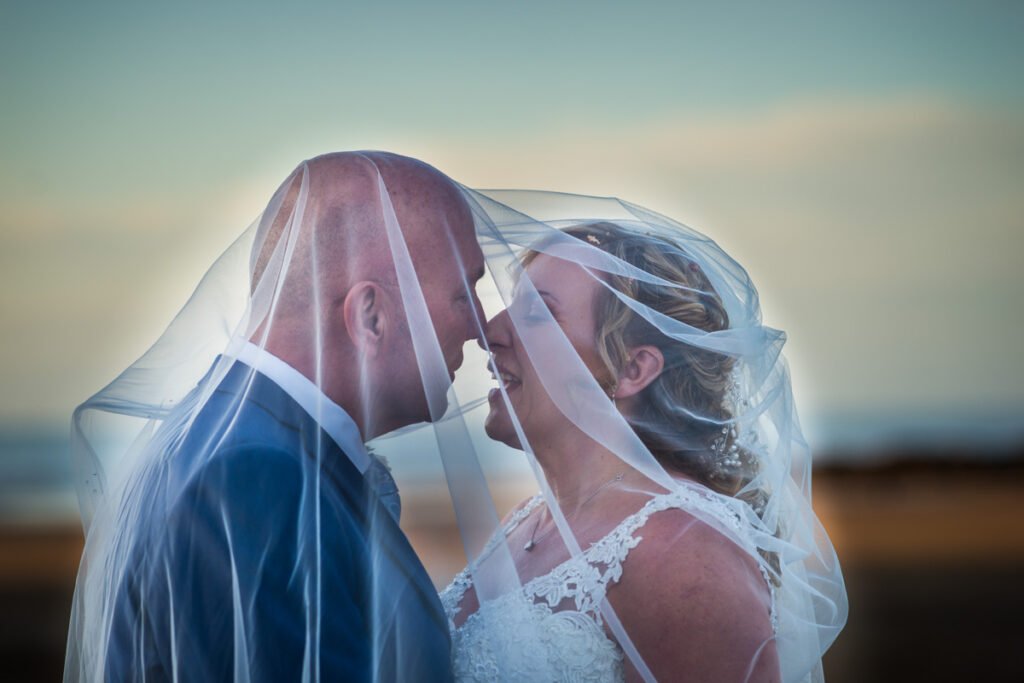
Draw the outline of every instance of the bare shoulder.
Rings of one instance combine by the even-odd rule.
[[[652,514],[646,522],[635,534],[642,539],[628,557],[632,570],[646,577],[658,577],[669,585],[688,585],[696,583],[732,593],[739,579],[753,579],[756,586],[765,586],[765,581],[754,558],[731,539],[694,515],[681,509],[672,508]],[[645,584],[651,579],[646,578],[641,581]]]
[[[753,681],[769,681],[778,679],[778,666],[770,617],[770,591],[756,560],[725,535],[683,510],[671,509],[653,514],[637,534],[642,539],[626,558],[621,581],[609,590],[609,599],[644,659],[657,678],[677,676],[686,671],[686,680],[742,680],[748,671]]]

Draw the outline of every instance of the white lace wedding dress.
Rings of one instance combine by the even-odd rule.
[[[624,681],[624,653],[606,634],[600,608],[609,587],[621,579],[625,558],[643,540],[637,533],[653,513],[671,508],[698,509],[711,515],[743,536],[741,522],[734,512],[704,488],[685,487],[656,497],[583,552],[524,584],[521,588],[486,603],[457,628],[453,622],[461,601],[472,582],[469,566],[460,572],[440,595],[452,634],[453,669],[456,681]],[[537,495],[515,513],[503,529],[506,536],[542,503],[542,496]],[[565,601],[571,601],[575,608],[565,609]],[[771,618],[775,626],[774,595]]]

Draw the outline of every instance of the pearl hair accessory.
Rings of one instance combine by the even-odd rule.
[[[735,426],[727,426],[721,428],[721,435],[711,444],[711,451],[716,455],[716,464],[715,471],[711,476],[718,478],[727,476],[742,465],[739,456],[739,447],[736,442],[738,435]]]

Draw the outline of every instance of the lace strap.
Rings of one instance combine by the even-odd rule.
[[[599,625],[603,623],[600,607],[609,587],[620,580],[623,572],[623,564],[629,553],[644,538],[637,533],[654,513],[673,508],[710,516],[747,546],[748,552],[757,552],[745,531],[746,526],[739,514],[716,494],[702,487],[682,485],[675,490],[652,498],[641,509],[624,519],[606,536],[594,543],[579,556],[570,558],[546,574],[535,577],[523,586],[524,593],[547,603],[552,609],[566,599],[573,599],[577,611],[591,615]],[[454,580],[442,595],[442,601],[449,618],[453,618],[465,593],[473,583],[468,565]],[[543,501],[539,493],[512,516],[503,528],[504,534],[493,537],[481,557],[490,552]],[[770,615],[773,628],[777,631],[777,622],[774,585],[763,562],[758,564],[770,592]]]
[[[621,521],[612,531],[585,550],[579,558],[571,558],[548,574],[535,579],[524,586],[528,592],[543,599],[553,607],[565,598],[573,598],[578,611],[591,613],[600,623],[601,616],[598,608],[609,586],[619,581],[623,572],[623,564],[631,550],[639,544],[643,537],[636,534],[654,513],[673,508],[707,513],[743,539],[743,524],[737,513],[706,489],[684,485],[673,491],[652,498],[639,510]],[[774,622],[774,600],[773,596],[773,618]]]
[[[472,585],[471,563],[464,568],[453,578],[451,583],[441,594],[442,605],[449,619],[453,619],[460,610],[459,606],[465,594]],[[487,543],[479,558],[486,558],[503,539],[536,509],[542,501],[542,495],[538,493],[512,515],[502,528],[502,534],[495,534]]]
[[[635,534],[647,523],[652,514],[669,509],[679,509],[689,512],[706,513],[735,534],[735,538],[745,545],[747,551],[756,554],[756,548],[745,531],[745,525],[738,512],[724,502],[716,494],[703,488],[684,485],[674,491],[652,498],[637,512],[623,520],[613,531],[590,547],[584,554],[589,564],[603,566],[598,584],[602,600],[608,586],[620,580],[622,575],[622,565],[631,550],[637,546],[643,537]],[[773,628],[777,632],[777,616],[775,600],[775,587],[763,562],[757,562],[770,594],[770,618]]]

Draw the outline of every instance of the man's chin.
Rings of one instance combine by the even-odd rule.
[[[402,429],[419,424],[427,424],[439,421],[446,414],[448,407],[447,391],[443,395],[439,392],[428,402],[423,392],[419,390],[418,400],[414,401],[404,400],[396,417],[396,425],[393,429]],[[430,408],[433,403],[433,412]]]
[[[449,398],[451,385],[445,388],[443,393],[439,392],[434,398],[433,402],[436,409],[440,411],[440,415],[436,416],[439,420],[446,413],[450,407]]]

